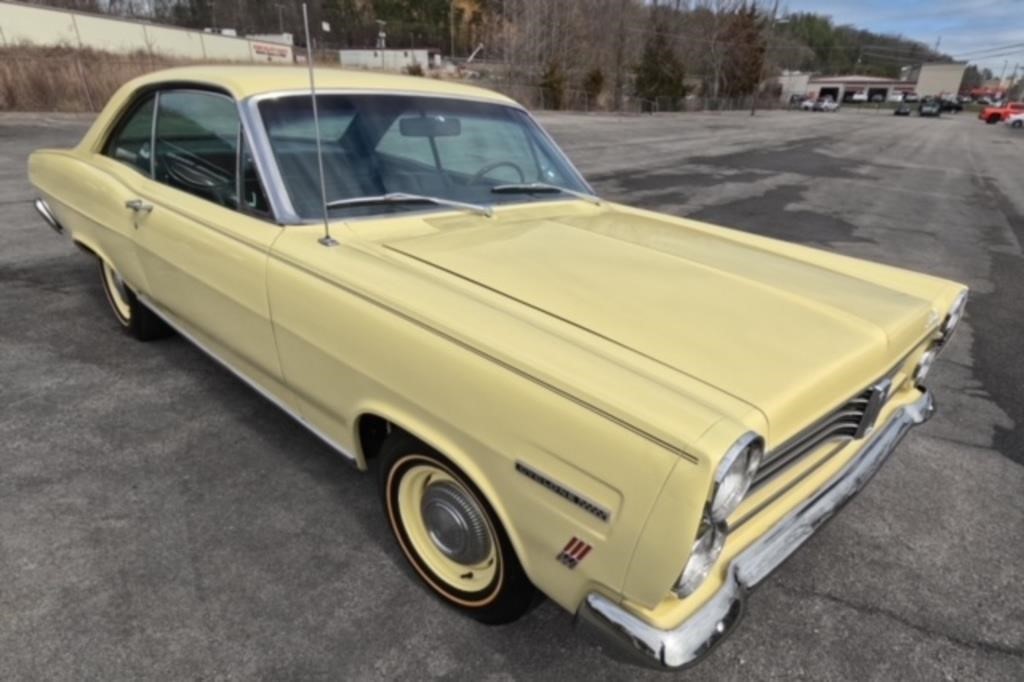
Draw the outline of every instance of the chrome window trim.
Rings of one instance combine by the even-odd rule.
[[[132,94],[126,102],[113,117],[113,121],[107,126],[99,140],[91,149],[92,154],[109,159],[132,169],[142,176],[152,179],[153,175],[153,145],[159,90],[152,90],[144,89]],[[107,153],[107,149],[114,140],[120,135],[128,121],[138,110],[150,94],[152,94],[154,107],[150,128],[150,139],[151,149],[150,170],[147,175],[138,165],[130,164]]]
[[[235,186],[237,206],[237,210],[242,212],[242,199],[243,195],[242,190],[242,155],[243,127],[239,119],[239,127],[236,136],[236,141],[237,149],[235,163],[235,174],[236,172]]]
[[[156,141],[157,120],[158,121],[161,90],[157,90],[154,94],[154,108],[151,120],[150,154],[149,173],[148,178],[155,181]]]
[[[289,197],[284,189],[284,183],[270,146],[269,140],[258,111],[257,105],[259,100],[254,97],[250,97],[237,102],[238,113],[249,144],[252,155],[271,209],[274,222],[282,226],[301,223]]]
[[[303,219],[298,215],[288,194],[259,111],[259,103],[268,99],[309,95],[309,89],[300,87],[265,92],[251,95],[238,102],[239,115],[250,139],[252,152],[258,169],[265,182],[265,188],[277,223],[285,227],[317,224],[321,222],[320,218]],[[552,148],[559,153],[576,179],[596,197],[596,192],[568,156],[526,108],[513,101],[502,101],[486,97],[461,94],[442,94],[402,90],[390,90],[367,88],[317,88],[317,95],[364,95],[393,96],[470,101],[501,106],[520,111],[526,116]],[[396,214],[384,213],[336,220],[330,223],[395,217]],[[565,197],[553,197],[549,199],[504,203],[500,206],[518,206],[565,199]],[[445,212],[428,208],[420,211],[407,211],[396,215],[436,214]]]
[[[598,197],[597,193],[583,175],[576,167],[569,157],[556,142],[542,125],[536,119],[530,111],[520,106],[519,107],[534,124],[553,148],[557,150],[568,163],[570,168],[576,175],[578,180],[596,197]]]
[[[252,141],[249,129],[245,122],[237,100],[226,92],[218,89],[208,89],[201,87],[191,87],[187,85],[177,86],[173,85],[166,87],[157,87],[155,91],[154,110],[151,133],[151,157],[149,179],[163,186],[171,186],[156,180],[155,175],[156,147],[156,137],[160,110],[159,106],[161,95],[165,93],[176,93],[183,92],[207,95],[226,99],[234,105],[238,119],[239,131],[236,135],[236,157],[235,161],[237,206],[230,210],[252,218],[280,225],[275,212],[271,215],[262,215],[256,212],[244,210],[242,204],[242,195],[238,191],[241,181],[241,156],[242,148],[241,141],[243,133],[249,142],[252,150]],[[258,179],[262,183],[263,173],[258,160],[256,160]],[[171,187],[178,191],[185,191],[178,188]]]
[[[236,164],[238,168],[238,196],[239,205],[237,210],[244,215],[280,226],[270,201],[265,182],[254,154],[248,127],[240,121],[240,132],[239,149],[236,158]],[[248,148],[250,154],[253,158],[256,166],[257,182],[264,195],[268,200],[269,212],[261,212],[245,206],[242,188],[244,184],[243,169],[243,147],[242,140],[244,136],[244,146]]]

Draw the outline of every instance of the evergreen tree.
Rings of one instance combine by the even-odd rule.
[[[675,52],[667,39],[665,28],[660,22],[654,22],[653,27],[642,53],[639,65],[635,68],[635,92],[638,97],[657,102],[667,99],[671,109],[679,109],[680,100],[686,95],[685,76],[685,65]]]

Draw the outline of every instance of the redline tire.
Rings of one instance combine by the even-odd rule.
[[[475,485],[448,459],[432,448],[403,432],[397,431],[386,439],[380,451],[379,487],[386,518],[399,547],[414,572],[425,586],[445,603],[479,621],[488,624],[502,624],[516,621],[538,603],[539,594],[527,577],[504,530],[493,509]],[[475,567],[464,566],[464,576],[452,570],[459,565],[423,543],[424,531],[427,525],[417,505],[408,503],[407,499],[416,499],[416,491],[409,492],[410,479],[422,480],[426,474],[434,474],[446,484],[458,486],[483,513],[492,546],[491,556],[496,563]],[[428,477],[423,485],[431,484]]]

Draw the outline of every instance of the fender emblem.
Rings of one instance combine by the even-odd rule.
[[[608,522],[610,518],[610,512],[606,509],[560,484],[520,461],[515,461],[515,467],[516,471],[584,510],[604,522]]]
[[[573,537],[556,557],[558,561],[571,570],[573,569],[588,555],[592,548],[589,544],[575,537]]]

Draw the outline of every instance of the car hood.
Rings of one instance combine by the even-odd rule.
[[[805,254],[838,257],[797,246],[805,258],[772,250],[773,239],[758,245],[738,242],[731,231],[695,223],[609,209],[597,216],[492,221],[482,225],[443,229],[433,234],[389,241],[385,247],[434,269],[440,276],[458,279],[585,332],[594,344],[610,344],[656,362],[667,377],[678,372],[747,403],[764,413],[776,442],[796,433],[813,416],[840,404],[889,371],[938,321],[929,301],[904,293],[874,275],[870,281],[814,262]]]

